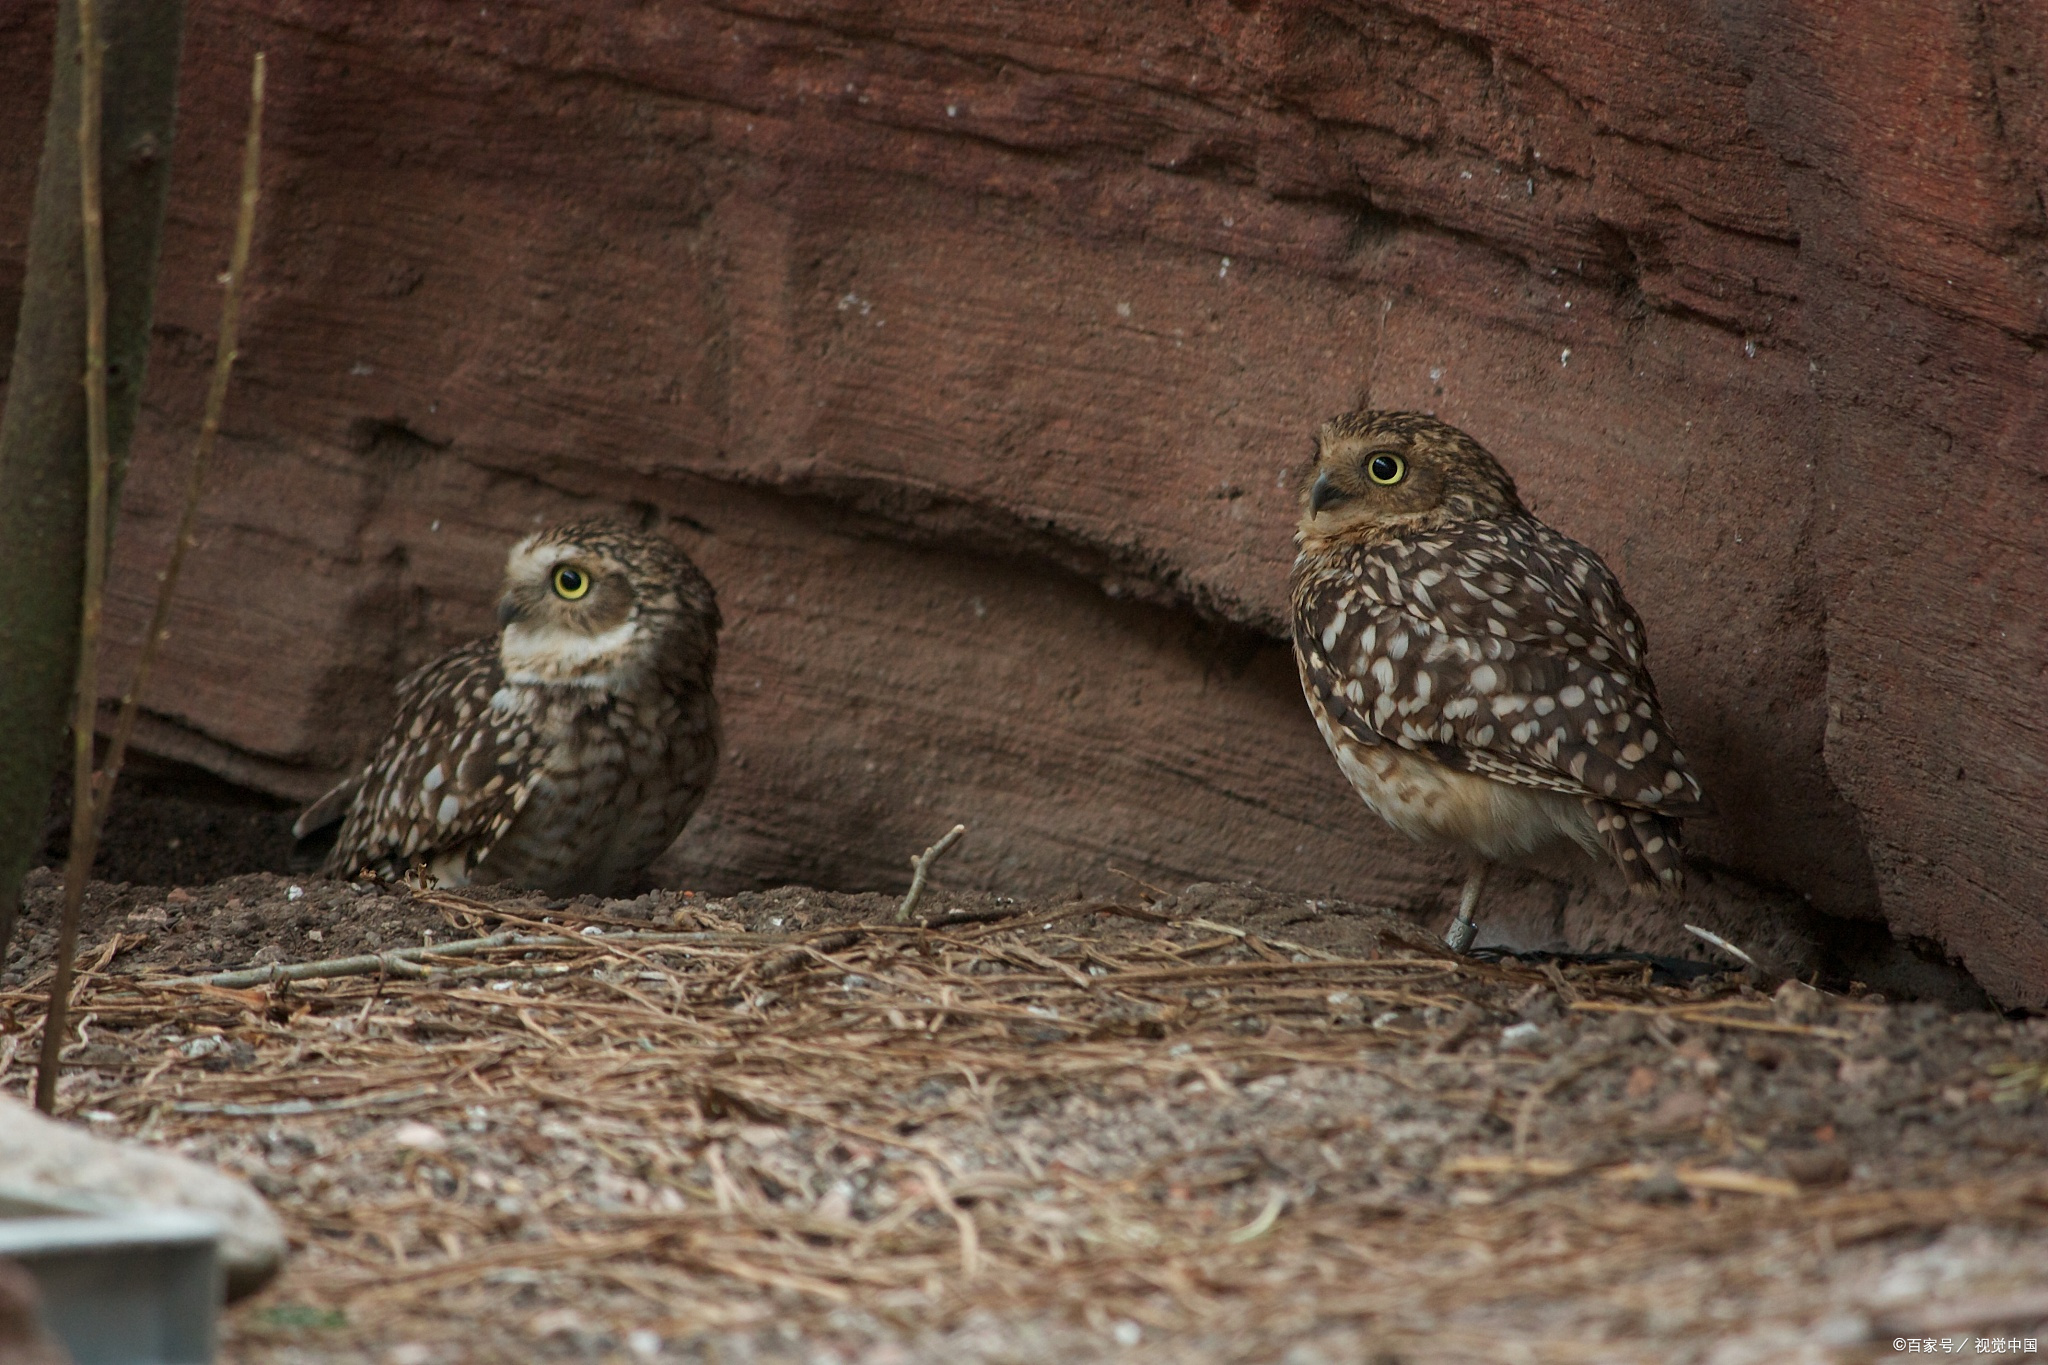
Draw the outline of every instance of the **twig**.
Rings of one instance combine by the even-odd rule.
[[[1797,1199],[1800,1194],[1799,1187],[1792,1181],[1724,1167],[1708,1168],[1681,1167],[1669,1172],[1687,1189],[1751,1195],[1779,1199]],[[1645,1163],[1628,1163],[1623,1165],[1602,1169],[1597,1174],[1601,1180],[1624,1183],[1647,1180],[1663,1173],[1663,1168]]]
[[[971,1213],[957,1203],[936,1167],[928,1163],[920,1163],[919,1170],[934,1205],[955,1222],[959,1239],[963,1278],[971,1282],[980,1274],[980,1244],[978,1228]]]
[[[122,700],[108,754],[96,787],[95,820],[103,825],[111,793],[120,772],[139,713],[139,705],[166,630],[168,611],[193,533],[205,473],[218,437],[230,373],[237,358],[240,296],[251,250],[254,220],[260,193],[260,155],[265,79],[265,56],[259,51],[254,59],[237,223],[225,285],[215,363],[189,471],[181,515],[130,686]]]
[[[1248,1224],[1228,1234],[1225,1240],[1232,1244],[1243,1244],[1260,1238],[1274,1226],[1287,1203],[1287,1191],[1276,1187],[1271,1193],[1261,1212]]]
[[[1171,923],[1228,935],[1241,940],[1257,939],[1275,948],[1298,953],[1320,961],[1329,962],[1347,961],[1337,955],[1293,941],[1261,935],[1254,935],[1244,929],[1201,918],[1180,919]]]
[[[81,63],[78,148],[83,260],[87,305],[84,385],[87,411],[87,520],[73,723],[74,759],[72,834],[66,872],[65,895],[36,1084],[36,1107],[46,1113],[53,1113],[84,891],[95,851],[93,752],[97,703],[97,659],[106,566],[110,456],[107,423],[106,293],[100,149],[104,52],[99,36],[96,0],[78,0]]]
[[[922,927],[928,929],[946,928],[958,926],[999,923],[1018,918],[1031,914],[1031,907],[1024,905],[1009,905],[981,909],[948,911],[918,922]]]
[[[1121,877],[1154,895],[1160,901],[1173,899],[1173,893],[1146,881],[1136,875],[1111,865],[1106,865],[1106,870],[1113,875]]]
[[[1843,1041],[1854,1036],[1849,1031],[1816,1025],[1805,1025],[1741,1017],[1696,1007],[1663,1008],[1619,1002],[1586,1000],[1572,1003],[1567,1007],[1572,1010],[1605,1013],[1624,1013],[1671,1019],[1675,1021],[1760,1032]]]
[[[1590,1170],[1566,1159],[1491,1155],[1475,1155],[1453,1158],[1438,1168],[1441,1175],[1481,1174],[1510,1175],[1549,1179],[1587,1173],[1609,1183],[1639,1182],[1668,1172],[1685,1188],[1786,1199],[1798,1198],[1799,1187],[1789,1180],[1724,1167],[1668,1169],[1647,1163],[1626,1163]]]
[[[146,981],[148,987],[195,986],[241,989],[280,982],[387,973],[417,977],[429,974],[421,964],[425,958],[471,956],[499,947],[542,948],[600,948],[617,940],[642,944],[728,942],[735,936],[721,932],[619,934],[600,937],[577,935],[535,935],[505,931],[482,938],[293,964],[282,963],[199,976]]]
[[[755,978],[764,984],[792,972],[801,966],[858,942],[862,935],[861,930],[843,930],[818,937],[762,961]]]
[[[1549,1179],[1576,1174],[1583,1168],[1573,1161],[1555,1158],[1491,1155],[1455,1156],[1438,1167],[1438,1175],[1510,1175],[1542,1179]]]
[[[922,895],[931,866],[953,846],[966,832],[965,824],[956,824],[941,839],[911,860],[914,872],[912,883],[899,907],[896,917],[898,923],[906,920]]]
[[[87,532],[73,729],[74,779],[71,845],[67,861],[64,903],[36,1089],[37,1107],[53,1113],[83,897],[112,793],[132,735],[141,696],[163,635],[168,607],[191,534],[205,466],[216,439],[235,350],[241,282],[246,271],[257,199],[264,75],[264,56],[255,56],[238,220],[224,302],[217,356],[176,535],[132,681],[122,703],[104,770],[95,775],[92,762],[98,704],[98,655],[108,554],[110,453],[107,426],[106,294],[100,152],[104,52],[99,36],[96,0],[80,0],[81,90],[79,150],[84,269],[87,292],[86,371],[88,446]]]
[[[196,1101],[172,1101],[169,1107],[173,1113],[218,1115],[232,1117],[277,1117],[352,1110],[373,1106],[398,1104],[443,1093],[439,1086],[422,1086],[397,1092],[355,1096],[331,1101],[318,1101],[302,1098],[270,1103],[211,1103]]]

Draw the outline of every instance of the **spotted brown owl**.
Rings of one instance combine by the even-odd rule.
[[[1703,793],[1670,735],[1647,665],[1643,626],[1600,556],[1540,522],[1522,506],[1511,478],[1488,452],[1462,431],[1420,414],[1362,410],[1328,421],[1318,433],[1316,466],[1303,487],[1291,597],[1294,648],[1308,705],[1346,776],[1372,810],[1412,839],[1464,852],[1473,862],[1447,942],[1463,952],[1476,932],[1474,916],[1490,865],[1574,845],[1617,864],[1633,889],[1681,886],[1680,817],[1707,813]]]
[[[587,519],[538,532],[514,545],[507,560],[498,634],[471,642],[422,667],[398,684],[398,716],[366,769],[324,795],[293,827],[299,838],[340,818],[342,828],[324,869],[331,876],[351,876],[364,869],[395,878],[422,866],[439,886],[510,882],[559,896],[629,889],[680,832],[713,780],[720,744],[719,715],[712,689],[720,617],[712,587],[687,556],[658,537]]]

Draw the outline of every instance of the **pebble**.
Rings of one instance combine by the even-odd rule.
[[[1533,1050],[1542,1039],[1543,1031],[1539,1025],[1529,1022],[1519,1022],[1503,1029],[1500,1039],[1500,1047],[1504,1050]]]
[[[427,1152],[442,1152],[448,1148],[448,1139],[439,1129],[419,1121],[406,1121],[396,1126],[390,1133],[389,1140],[393,1146],[403,1149]]]

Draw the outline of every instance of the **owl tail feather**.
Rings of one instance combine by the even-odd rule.
[[[1660,813],[1633,808],[1594,798],[1583,799],[1604,846],[1623,873],[1631,890],[1641,892],[1679,891],[1684,883],[1679,820]]]

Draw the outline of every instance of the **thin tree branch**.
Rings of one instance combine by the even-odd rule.
[[[896,917],[898,923],[906,920],[921,898],[931,866],[951,848],[966,832],[965,824],[957,824],[921,855],[913,856],[911,860],[914,872],[912,883],[899,907]]]
[[[23,290],[0,433],[0,552],[19,590],[0,597],[0,845],[0,960],[9,953],[22,878],[44,847],[52,781],[60,770],[75,706],[87,530],[88,471],[85,244],[79,157],[82,71],[78,0],[57,0],[49,99],[22,280]],[[104,289],[105,432],[109,461],[106,501],[111,525],[149,358],[152,302],[168,181],[184,15],[183,0],[96,0],[94,22],[98,37],[101,248],[96,258]]]
[[[85,375],[88,449],[87,528],[73,725],[74,769],[72,840],[66,871],[65,895],[36,1087],[36,1107],[49,1114],[54,1108],[84,889],[93,862],[95,825],[93,754],[97,700],[97,659],[107,557],[108,484],[110,460],[107,427],[106,293],[100,150],[104,52],[98,29],[97,0],[78,0],[81,73],[78,154],[87,310]]]

